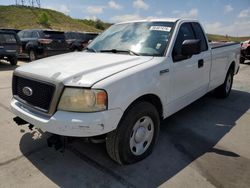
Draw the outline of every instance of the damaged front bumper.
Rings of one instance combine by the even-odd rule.
[[[22,103],[15,99],[12,99],[11,104],[11,108],[14,114],[30,124],[31,124],[45,132],[49,132],[55,134],[64,136],[81,137],[88,137],[101,135],[110,132],[116,128],[123,114],[122,109],[115,109],[92,113],[80,113],[72,112],[58,111],[53,115],[51,117],[43,116],[25,107]]]

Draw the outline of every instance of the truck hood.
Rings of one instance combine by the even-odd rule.
[[[138,56],[134,56],[117,54],[101,53],[78,52],[71,53],[55,56],[39,60],[26,65],[24,65],[16,69],[16,73],[17,72],[24,75],[28,75],[34,78],[47,80],[54,82],[61,82],[67,85],[75,86],[90,87],[99,81],[122,71],[133,67],[151,60],[154,57]]]

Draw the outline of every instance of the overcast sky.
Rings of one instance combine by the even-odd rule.
[[[150,0],[108,0],[41,0],[42,7],[54,9],[62,12],[74,18],[83,18],[94,19],[98,18],[104,21],[115,23],[116,22],[138,19],[151,18],[191,18],[200,20],[208,33],[223,34],[223,35],[227,34],[235,36],[250,36],[250,0]],[[1,0],[0,4],[5,5],[14,4],[16,0]],[[24,1],[28,2],[31,0],[26,0]]]

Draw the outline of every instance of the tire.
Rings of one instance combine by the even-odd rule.
[[[228,97],[231,91],[232,86],[233,82],[233,80],[234,72],[232,68],[230,68],[227,73],[224,83],[215,90],[215,92],[216,96],[220,98],[224,98]]]
[[[244,57],[240,57],[240,63],[243,64],[245,60],[245,58]]]
[[[31,62],[36,60],[37,59],[37,55],[35,51],[32,49],[29,51],[29,58]]]
[[[17,65],[17,57],[9,57],[10,64],[14,66]]]
[[[106,148],[109,155],[113,160],[122,165],[135,163],[142,160],[150,155],[156,142],[159,132],[160,124],[160,120],[158,112],[154,106],[150,103],[146,102],[141,102],[134,105],[125,113],[116,130],[113,131],[107,134],[106,141]]]

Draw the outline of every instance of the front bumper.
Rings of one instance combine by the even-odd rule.
[[[12,99],[11,104],[11,108],[14,114],[43,131],[45,131],[56,134],[65,136],[80,137],[88,137],[100,135],[110,132],[116,128],[123,114],[122,109],[114,109],[100,112],[90,113],[81,113],[73,112],[57,111],[53,116],[49,117],[40,115],[28,109],[21,103],[15,99]]]

